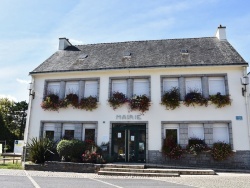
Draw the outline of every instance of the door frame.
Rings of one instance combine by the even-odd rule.
[[[140,126],[141,125],[145,125],[146,129],[145,132],[146,130],[146,155],[145,153],[146,160],[145,160],[147,164],[148,162],[148,121],[110,121],[110,125],[109,138],[109,148],[112,148],[112,125],[115,124],[121,124],[132,125],[136,125]],[[111,150],[113,149],[111,149],[109,150],[109,154],[111,157],[112,152]]]

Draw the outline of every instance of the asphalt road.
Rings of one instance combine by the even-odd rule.
[[[171,177],[167,178],[159,177],[154,178],[142,177],[134,177],[104,176],[100,176],[96,174],[65,173],[63,172],[45,172],[35,171],[13,170],[8,170],[0,169],[0,188],[68,188],[107,188],[111,187],[122,188],[129,188],[133,187],[138,188],[157,188],[170,187],[177,188],[200,187],[209,188],[213,187],[224,188],[250,188],[250,174],[221,173],[217,175],[207,176],[191,176]]]

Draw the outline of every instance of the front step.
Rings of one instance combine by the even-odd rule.
[[[151,173],[160,174],[160,173],[164,174],[168,173],[172,174],[189,175],[215,175],[215,172],[212,170],[205,170],[189,169],[155,169],[151,168],[145,169],[125,168],[115,168],[103,167],[105,168],[101,168],[100,171],[113,172],[122,172],[139,173]]]
[[[145,165],[137,164],[106,164],[98,171],[98,175],[107,175],[126,176],[138,176],[157,177],[178,177],[181,175],[213,175],[217,174],[212,170],[204,169],[175,169],[155,168],[145,168]]]
[[[141,172],[125,172],[109,171],[104,171],[102,170],[98,172],[98,175],[103,175],[120,176],[138,176],[155,177],[178,177],[181,175],[178,173],[157,173]]]

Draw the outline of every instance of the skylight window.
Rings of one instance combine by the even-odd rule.
[[[187,49],[181,49],[180,53],[181,52],[183,54],[188,54],[189,53]]]
[[[82,54],[78,56],[79,60],[83,60],[87,58],[89,56],[86,54]]]

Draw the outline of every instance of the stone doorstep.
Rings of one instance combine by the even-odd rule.
[[[123,168],[138,169],[144,169],[145,167],[145,165],[137,165],[123,164],[104,164],[103,167],[106,168],[104,167],[113,168]]]
[[[105,168],[101,168],[100,171],[118,172],[123,172],[140,173],[177,173],[181,175],[214,175],[216,174],[213,170],[209,170],[203,169],[205,170],[199,169],[201,170],[195,169],[159,169],[155,168],[145,169],[120,168],[111,168],[103,167]]]
[[[136,176],[153,177],[178,177],[181,175],[178,173],[148,173],[132,172],[122,172],[106,171],[100,171],[99,170],[98,175],[103,175],[120,176]]]

